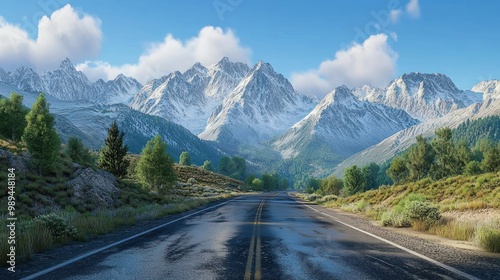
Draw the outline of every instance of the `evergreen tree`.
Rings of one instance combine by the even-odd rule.
[[[66,151],[67,155],[71,158],[73,162],[79,163],[85,165],[91,165],[93,164],[93,160],[92,155],[91,155],[89,150],[84,146],[80,139],[77,138],[73,136],[68,139],[68,142]]]
[[[208,171],[212,171],[213,173],[214,169],[214,168],[211,161],[207,160],[206,160],[203,165],[202,168]]]
[[[443,178],[449,176],[455,175],[454,165],[456,162],[454,152],[454,144],[452,140],[451,128],[444,127],[446,128],[437,129],[435,132],[437,136],[432,140],[431,144],[436,154],[436,168],[434,176],[437,179]]]
[[[321,180],[320,184],[320,188],[324,195],[334,194],[335,195],[339,195],[343,187],[343,181],[333,175],[331,175],[326,178]]]
[[[387,175],[391,178],[394,183],[397,184],[403,183],[407,181],[409,177],[409,170],[408,170],[405,158],[402,156],[398,156],[391,161],[390,166],[386,171]]]
[[[40,94],[37,98],[30,112],[26,116],[27,125],[25,129],[22,138],[26,144],[29,152],[30,152],[34,166],[41,172],[50,172],[55,170],[59,161],[59,154],[61,141],[54,127],[54,118],[49,111],[49,107],[43,94]]]
[[[151,190],[160,192],[161,193],[165,193],[174,184],[176,177],[173,167],[173,161],[167,153],[167,144],[163,141],[159,135],[148,141],[145,147],[141,152],[141,156],[136,168],[136,172],[139,179],[142,183],[148,186]]]
[[[247,168],[245,159],[241,158],[243,157],[234,156],[231,160],[233,164],[232,164],[234,169],[230,175],[230,177],[235,178],[233,179],[243,180],[245,177]]]
[[[228,156],[224,156],[220,159],[219,168],[219,172],[220,174],[228,176],[231,175],[234,170],[234,166],[232,161],[230,157]]]
[[[454,144],[453,161],[454,163],[451,169],[452,169],[452,174],[457,175],[461,174],[463,173],[466,166],[472,159],[472,153],[466,142],[463,140],[461,140]]]
[[[22,105],[23,96],[16,93],[11,93],[10,99],[0,99],[0,134],[1,134],[15,141],[20,139],[22,135],[27,124],[26,116],[29,111],[27,108]]]
[[[363,175],[363,174],[362,170],[355,165],[353,165],[345,170],[344,173],[344,187],[343,189],[344,195],[348,196],[351,195],[364,191],[366,184],[366,179]]]
[[[192,164],[190,156],[188,152],[187,151],[183,151],[180,156],[179,163],[179,165],[191,166]]]
[[[127,169],[130,163],[125,157],[128,151],[128,146],[123,144],[124,133],[120,132],[116,121],[114,121],[111,126],[108,130],[108,134],[107,139],[105,139],[104,145],[101,149],[99,154],[98,165],[101,168],[119,177],[124,177],[127,173]]]
[[[410,174],[410,180],[414,180],[417,181],[425,177],[429,172],[434,161],[435,155],[433,148],[423,136],[421,135],[416,137],[417,143],[409,149],[408,154],[408,161],[407,163]]]
[[[500,146],[494,143],[490,140],[488,140],[483,143],[482,151],[483,153],[483,159],[481,163],[482,167],[483,170],[487,172],[496,172],[500,170]]]
[[[362,173],[366,180],[366,188],[367,190],[371,189],[375,189],[378,187],[377,183],[377,179],[380,168],[376,163],[372,162],[371,163],[367,165],[362,168]]]

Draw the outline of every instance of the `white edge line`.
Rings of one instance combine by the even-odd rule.
[[[163,227],[179,221],[200,213],[204,212],[208,210],[219,206],[224,205],[235,200],[239,199],[241,197],[238,197],[216,205],[211,206],[168,222],[142,232],[129,237],[92,251],[88,252],[84,254],[51,267],[30,275],[25,277],[21,278],[21,280],[27,280],[36,278],[68,265],[103,251],[110,248],[121,244],[141,236],[156,230]]]
[[[418,257],[421,258],[438,266],[461,276],[468,279],[475,280],[480,280],[478,278],[452,267],[426,256],[407,248],[388,240],[366,231],[353,226],[348,224],[341,221],[337,218],[333,216],[316,209],[298,200],[294,199],[294,200],[311,209],[322,214],[331,218],[337,222],[356,230],[370,236],[389,244],[400,249]],[[287,195],[291,196],[290,194]]]

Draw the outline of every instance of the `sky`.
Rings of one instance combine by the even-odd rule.
[[[197,61],[208,67],[226,56],[233,61],[243,61],[251,66],[260,60],[271,63],[274,69],[289,79],[297,91],[322,97],[339,85],[354,87],[366,84],[382,87],[395,78],[409,72],[442,73],[451,78],[460,89],[468,89],[482,80],[500,79],[500,29],[500,1],[444,0],[337,0],[298,1],[231,0],[109,1],[87,0],[66,1],[62,0],[10,1],[0,0],[0,68],[11,71],[21,66],[31,67],[38,71],[54,70],[66,56],[93,81],[101,78],[105,80],[113,79],[120,73],[131,76],[144,83],[174,71],[185,71]]]

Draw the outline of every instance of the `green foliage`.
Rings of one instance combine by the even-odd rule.
[[[366,179],[361,169],[359,168],[355,165],[353,165],[345,170],[344,177],[344,187],[343,189],[344,195],[348,196],[356,193],[364,191],[366,184],[367,184]]]
[[[481,163],[482,167],[483,170],[487,172],[495,172],[500,170],[500,144],[496,144],[489,140],[484,140],[480,148],[482,153],[483,153],[483,159]]]
[[[66,154],[70,157],[72,161],[80,164],[89,166],[93,165],[94,161],[93,157],[88,148],[85,147],[81,141],[81,140],[73,136],[68,139],[68,142],[66,150]]]
[[[119,131],[118,125],[116,121],[114,121],[111,126],[108,130],[108,134],[107,139],[105,139],[104,145],[101,149],[99,153],[98,166],[103,169],[119,177],[124,177],[127,173],[127,169],[130,163],[125,157],[128,151],[128,146],[123,144],[123,138],[125,134]]]
[[[246,162],[242,157],[235,156],[231,158],[227,156],[223,156],[220,161],[219,168],[219,173],[223,175],[229,176],[235,179],[242,180],[245,178],[247,169]]]
[[[432,224],[438,222],[441,217],[438,208],[433,206],[426,202],[418,201],[414,200],[407,204],[405,207],[404,213],[409,220],[413,222],[418,221],[425,223],[427,228]]]
[[[472,147],[476,145],[476,143],[482,139],[486,139],[490,140],[494,142],[500,142],[500,116],[489,116],[491,117],[482,118],[472,121],[468,120],[460,125],[452,131],[453,138],[459,141],[461,140],[466,142],[468,146]]]
[[[375,189],[379,186],[377,180],[380,169],[379,165],[373,162],[372,162],[367,165],[363,166],[361,170],[366,180],[366,189]]]
[[[387,170],[387,174],[392,180],[395,184],[400,184],[405,182],[408,181],[410,174],[406,164],[407,160],[402,156],[398,156],[391,161],[390,166]]]
[[[454,156],[454,144],[452,138],[451,129],[447,127],[439,129],[435,130],[436,136],[432,141],[431,144],[436,154],[436,168],[434,171],[434,177],[438,179],[443,178],[449,176],[455,175],[454,165],[456,162]]]
[[[252,189],[256,191],[262,191],[264,188],[264,184],[262,180],[258,178],[254,178],[251,182]]]
[[[496,253],[500,253],[500,229],[488,228],[484,227],[480,227],[477,232],[477,240],[480,246],[486,249],[487,251]]]
[[[10,99],[0,99],[0,134],[11,139],[15,141],[20,139],[27,124],[26,116],[29,110],[22,105],[23,96],[15,93],[11,93]]]
[[[213,173],[214,169],[212,162],[208,160],[206,160],[203,164],[202,168],[208,171],[212,171]]]
[[[57,165],[59,160],[59,153],[61,141],[54,127],[54,118],[49,111],[49,107],[43,94],[40,94],[37,98],[30,112],[26,116],[27,125],[22,136],[23,141],[25,142],[32,157],[34,166],[41,172],[52,172]]]
[[[410,179],[418,181],[426,176],[429,172],[433,163],[435,155],[433,148],[423,136],[420,135],[416,137],[417,143],[409,149],[408,154],[408,160],[407,164],[410,174]]]
[[[306,193],[310,193],[311,194],[318,190],[320,187],[320,180],[316,179],[317,178],[310,177],[307,182],[306,188],[305,191]]]
[[[176,179],[175,173],[173,169],[173,164],[172,160],[166,151],[167,145],[161,138],[159,135],[147,142],[146,147],[142,150],[141,157],[136,168],[136,172],[139,179],[142,183],[148,186],[152,190],[164,193],[172,186]]]
[[[190,166],[192,165],[191,157],[187,151],[183,151],[180,156],[179,163],[179,165]]]
[[[469,162],[468,162],[465,167],[464,170],[464,174],[468,176],[475,175],[479,174],[483,172],[481,168],[481,163],[477,161],[473,160]]]
[[[77,232],[76,228],[69,226],[64,219],[60,216],[54,213],[49,213],[51,214],[41,215],[34,218],[28,226],[42,225],[48,228],[53,236],[56,238],[63,237],[65,236],[74,238],[77,236]]]
[[[320,189],[323,195],[339,195],[343,187],[343,181],[333,175],[331,175],[326,178],[321,180],[320,183]]]

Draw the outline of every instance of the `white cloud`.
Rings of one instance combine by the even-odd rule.
[[[207,26],[201,29],[198,35],[184,42],[178,39],[174,38],[172,34],[167,35],[161,43],[152,44],[147,51],[139,57],[137,63],[114,66],[106,62],[98,61],[88,61],[77,66],[77,69],[88,75],[91,80],[102,78],[106,80],[115,78],[117,74],[121,73],[135,78],[144,83],[174,71],[184,71],[191,67],[194,63],[199,62],[206,66],[212,65],[217,62],[225,56],[229,57],[233,61],[238,61],[250,63],[250,56],[251,52],[248,48],[241,46],[239,40],[231,30],[225,31],[218,27]]]
[[[418,18],[420,15],[420,9],[418,0],[410,0],[410,1],[406,6],[406,10],[410,16],[415,17],[413,18]]]
[[[10,69],[16,68],[22,65],[32,67],[38,70],[45,70],[54,68],[66,57],[76,61],[97,56],[100,50],[102,37],[102,33],[100,27],[101,23],[99,19],[84,14],[82,15],[76,12],[71,5],[67,4],[66,6],[52,13],[51,17],[43,16],[38,23],[38,36],[36,40],[30,38],[26,30],[7,22],[0,16],[0,63],[3,68]]]
[[[396,10],[391,10],[390,13],[390,18],[392,23],[394,23],[398,22],[402,12],[401,9],[394,9]]]
[[[313,94],[321,98],[336,87],[341,85],[345,85],[351,87],[361,86],[367,84],[381,87],[386,85],[395,73],[398,54],[392,50],[387,41],[388,37],[385,33],[384,34],[372,35],[361,44],[353,44],[350,48],[336,52],[335,59],[323,61],[318,68],[301,73],[296,73],[292,74],[291,80],[296,90],[306,94]]]

